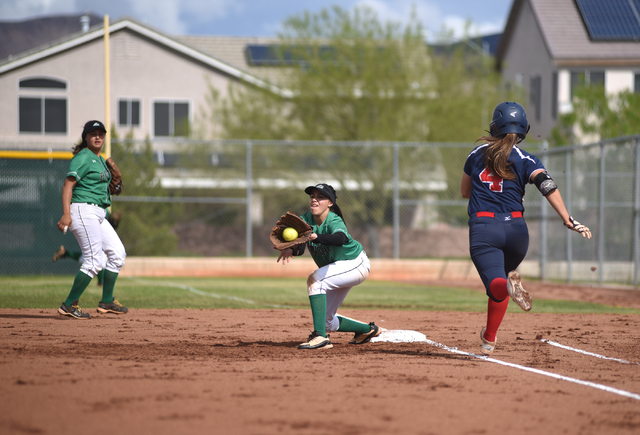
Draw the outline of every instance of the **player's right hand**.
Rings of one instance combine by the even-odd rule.
[[[57,224],[58,230],[64,233],[65,233],[65,227],[68,229],[71,225],[72,220],[70,216],[63,216]]]
[[[291,248],[287,248],[281,251],[280,250],[280,254],[277,260],[278,263],[282,258],[282,264],[285,265],[285,259],[287,264],[290,260],[290,258],[293,258],[293,251]],[[274,247],[274,249],[278,249],[276,248]]]

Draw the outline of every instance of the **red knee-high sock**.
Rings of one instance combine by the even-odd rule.
[[[487,323],[484,338],[489,341],[494,342],[496,341],[496,335],[499,327],[503,319],[508,307],[509,299],[508,297],[501,302],[496,302],[489,298],[488,302],[487,319]]]
[[[507,283],[507,279],[503,278],[496,278],[491,281],[490,286],[490,291],[494,298],[498,300],[502,300],[508,297]]]

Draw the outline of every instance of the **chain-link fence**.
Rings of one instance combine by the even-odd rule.
[[[323,181],[334,186],[350,233],[362,243],[371,258],[468,258],[467,201],[460,197],[460,184],[465,158],[474,145],[466,143],[308,142],[262,141],[183,141],[155,143],[113,140],[112,153],[124,175],[124,194],[114,198],[112,211],[123,213],[118,230],[130,256],[274,256],[268,236],[278,217],[288,210],[300,214],[308,211],[308,197],[302,190]],[[529,275],[558,280],[638,283],[639,165],[638,136],[588,145],[547,150],[544,146],[524,147],[541,158],[558,184],[571,215],[591,228],[595,238],[589,241],[565,229],[551,208],[532,185],[525,199],[525,214],[530,230]],[[61,214],[60,193],[69,160],[35,160],[0,157],[0,227],[2,231],[0,274],[68,273],[79,266],[68,260],[52,263],[51,256],[61,244],[77,250],[73,235],[62,236],[54,227]]]

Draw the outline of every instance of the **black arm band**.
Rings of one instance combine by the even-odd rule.
[[[303,244],[295,246],[296,247],[291,248],[292,250],[292,255],[295,256],[300,256],[304,254],[306,244],[303,243]]]
[[[315,240],[315,242],[328,245],[337,246],[341,246],[345,244],[347,240],[346,234],[340,232],[332,234],[319,234]]]
[[[549,194],[558,189],[558,187],[554,180],[550,176],[546,171],[542,171],[537,174],[534,179],[534,183],[545,198]]]

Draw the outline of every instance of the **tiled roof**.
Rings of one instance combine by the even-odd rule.
[[[530,4],[551,57],[555,61],[561,63],[617,62],[622,64],[627,63],[640,63],[640,41],[591,41],[582,17],[574,0],[514,0],[505,30],[505,35],[498,50],[498,57],[500,61],[506,52],[506,47],[515,28],[518,17],[525,9],[524,5],[525,1]]]
[[[248,64],[245,54],[245,49],[247,45],[259,45],[278,44],[280,40],[274,37],[239,37],[217,36],[197,36],[181,35],[173,37],[175,40],[201,52],[246,72],[271,82],[277,82],[282,79],[284,71],[282,67],[252,66]]]

